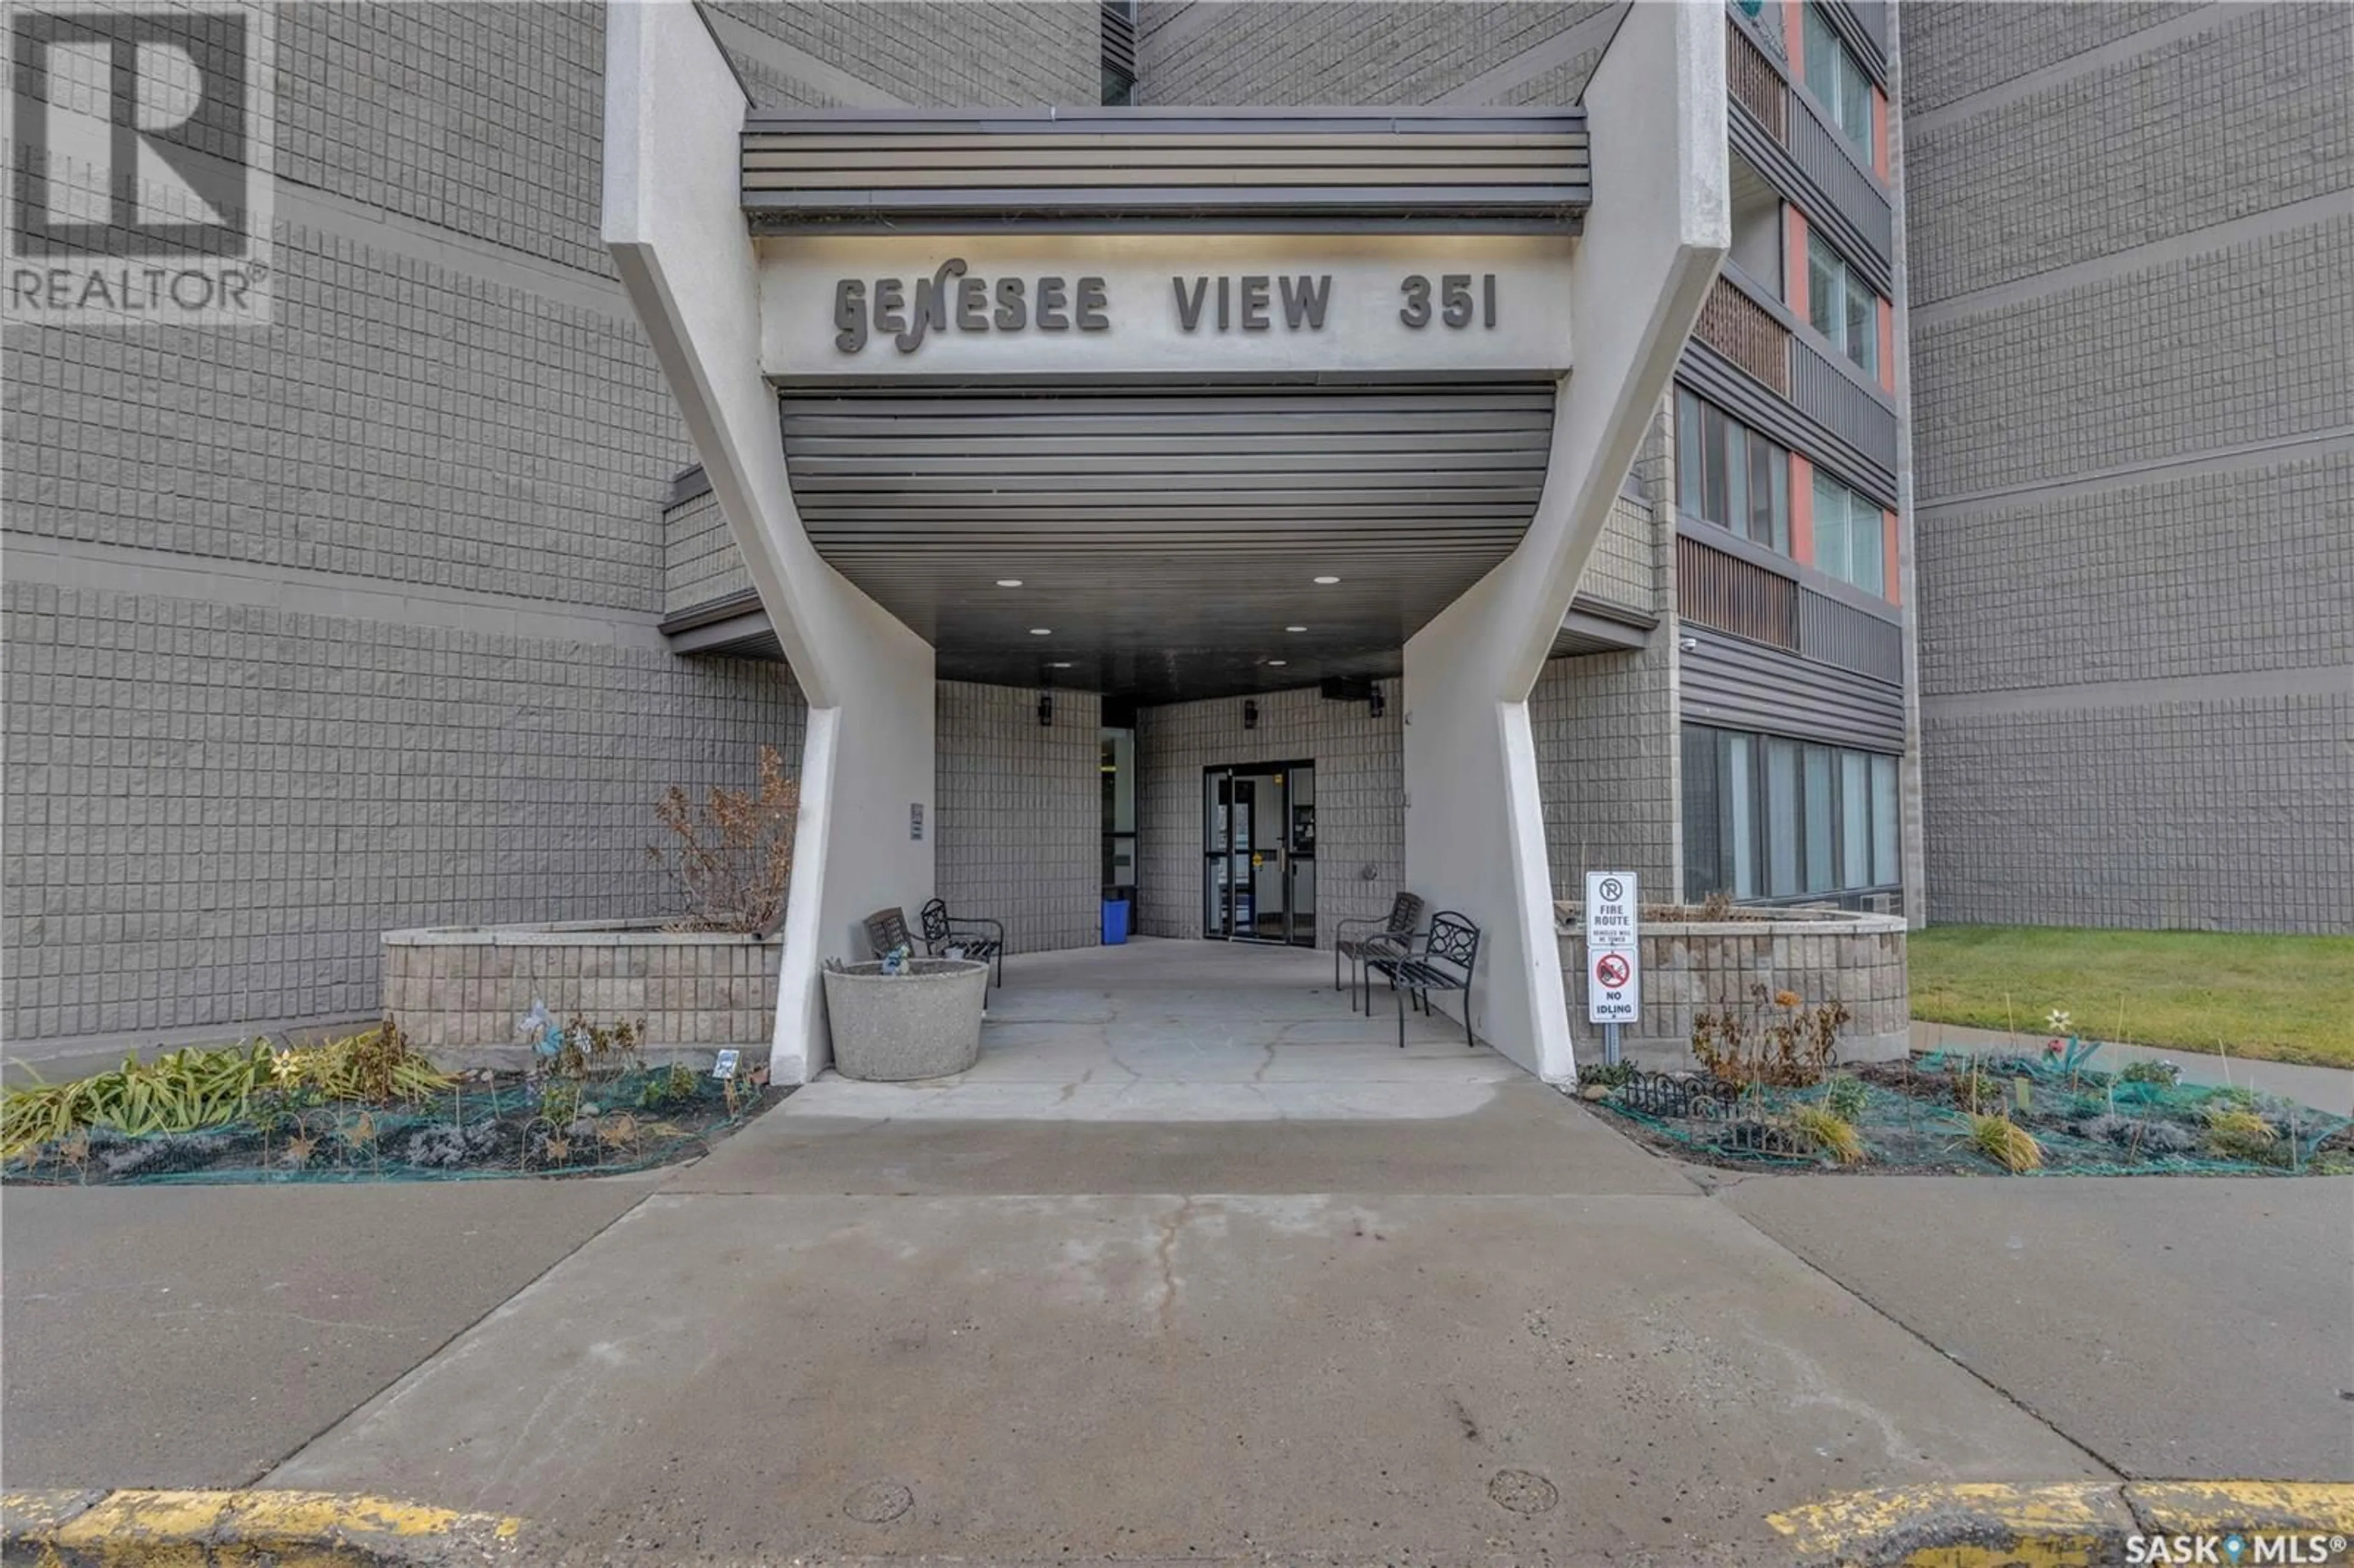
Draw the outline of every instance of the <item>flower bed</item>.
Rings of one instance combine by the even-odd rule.
[[[2244,1089],[2180,1086],[2156,1063],[2108,1073],[2091,1065],[2092,1052],[2073,1044],[2036,1057],[1926,1051],[1895,1062],[1864,1064],[1799,1086],[1732,1082],[1705,1074],[1588,1071],[1584,1094],[1645,1139],[1679,1157],[1728,1166],[1965,1173],[2298,1175],[2354,1173],[2354,1126],[2346,1118]]]
[[[547,1033],[531,1073],[441,1073],[414,1051],[392,1024],[338,1040],[277,1051],[262,1044],[177,1053],[62,1084],[21,1086],[7,1092],[3,1175],[10,1181],[68,1184],[458,1179],[497,1175],[619,1173],[693,1156],[783,1096],[755,1068],[724,1080],[682,1063],[648,1066],[638,1054],[635,1026],[596,1027],[578,1019]]]

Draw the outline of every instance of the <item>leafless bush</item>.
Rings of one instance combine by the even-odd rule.
[[[780,923],[789,885],[799,800],[797,780],[787,775],[775,747],[759,747],[757,785],[749,791],[714,787],[699,807],[680,786],[672,785],[655,812],[669,839],[648,847],[648,858],[665,874],[680,894],[686,913],[674,929],[767,934]]]

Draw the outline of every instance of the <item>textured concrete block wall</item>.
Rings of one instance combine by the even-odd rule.
[[[521,1065],[528,1054],[516,1023],[540,1000],[561,1023],[578,1014],[594,1026],[626,1022],[642,1024],[641,1044],[653,1054],[707,1058],[717,1048],[748,1049],[765,1057],[774,1032],[782,941],[739,935],[538,927],[488,930],[387,931],[383,940],[385,1011],[411,1040],[444,1066]]]
[[[2033,924],[2339,932],[2354,928],[2354,692],[2327,694],[1973,713],[1940,716],[1925,734],[1926,834],[1936,907],[1947,917]]]
[[[673,615],[750,590],[753,586],[740,552],[714,494],[707,492],[663,513],[663,614]]]
[[[1575,103],[1606,37],[1608,4],[1508,3],[1436,5],[1379,1],[1343,5],[1271,0],[1253,5],[1146,4],[1139,22],[1140,102],[1150,104],[1423,104],[1472,88],[1470,101]],[[1544,52],[1581,22],[1596,25],[1566,45]]]
[[[675,909],[644,852],[660,835],[652,810],[669,784],[748,783],[759,741],[799,759],[804,708],[783,666],[680,660],[659,649],[624,648],[14,582],[7,584],[5,988],[0,1009],[11,1042],[214,1029],[368,1015],[377,1009],[380,933],[404,927],[663,915]]]
[[[1004,923],[1008,952],[1019,953],[1097,945],[1100,942],[1101,847],[1100,698],[1091,693],[1056,692],[1051,727],[1038,723],[1038,690],[942,681],[937,694],[936,888],[953,914],[988,916]],[[913,923],[920,898],[906,911]]]
[[[1404,834],[1403,720],[1394,680],[1381,682],[1386,711],[1375,719],[1367,703],[1327,701],[1313,688],[1259,694],[1257,727],[1243,728],[1243,697],[1147,707],[1139,711],[1139,932],[1156,937],[1199,938],[1204,918],[1204,769],[1211,766],[1313,761],[1315,771],[1319,947],[1329,947],[1337,921],[1385,915],[1403,877]]]
[[[1842,1002],[1850,1017],[1839,1033],[1838,1055],[1841,1061],[1894,1060],[1909,1049],[1910,1006],[1905,926],[1899,916],[1861,916],[1819,921],[1645,923],[1638,934],[1643,1009],[1640,1022],[1621,1035],[1627,1057],[1652,1069],[1698,1065],[1690,1049],[1695,1018],[1703,1013],[1732,1012],[1762,1026],[1778,1015],[1776,1009],[1757,1007],[1755,988],[1796,993],[1806,1005]],[[1605,1050],[1601,1027],[1586,1021],[1590,974],[1582,937],[1573,931],[1559,939],[1573,1032],[1581,1062],[1599,1062]]]
[[[2341,6],[2005,5],[1907,5],[1903,17],[1925,821],[1928,908],[1935,919],[2303,930],[2354,929],[2354,789],[2345,727],[2354,688],[2354,470],[2344,434],[2354,423],[2354,36]]]
[[[1670,640],[1657,631],[1642,651],[1588,654],[1549,661],[1530,697],[1550,867],[1556,897],[1582,899],[1585,872],[1607,869],[1637,872],[1648,897],[1668,903],[1681,896],[1676,873],[1678,738]]]
[[[7,844],[5,1018],[13,1050],[366,1015],[379,1004],[377,934],[397,926],[659,913],[661,895],[643,860],[652,803],[668,783],[748,782],[758,742],[800,754],[801,702],[781,665],[674,658],[653,628],[666,608],[662,506],[692,452],[599,239],[603,7],[594,5],[282,6],[277,19],[276,323],[263,330],[11,328],[5,379]],[[1084,5],[737,6],[729,16],[790,102],[1095,102],[1096,11]]]

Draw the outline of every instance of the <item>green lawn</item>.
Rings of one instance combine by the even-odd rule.
[[[2214,1054],[2220,1044],[2232,1054],[2354,1068],[2354,938],[1935,925],[1911,936],[1909,959],[1914,1014],[1930,1021],[2038,1033],[2052,1008],[2067,1009],[2076,1030],[2086,1037]]]

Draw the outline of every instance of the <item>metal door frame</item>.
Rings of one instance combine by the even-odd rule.
[[[1204,811],[1202,858],[1204,875],[1202,889],[1205,939],[1251,942],[1270,946],[1299,947],[1294,873],[1299,860],[1315,861],[1315,855],[1295,856],[1291,851],[1291,783],[1299,769],[1315,769],[1314,758],[1263,762],[1215,764],[1204,767],[1204,791],[1200,802]],[[1232,874],[1234,823],[1232,785],[1236,777],[1275,778],[1280,793],[1276,851],[1279,858],[1278,875],[1284,895],[1282,936],[1274,938],[1258,934],[1257,911],[1254,910],[1254,932],[1245,936],[1235,931],[1235,897],[1238,885]],[[1212,844],[1211,780],[1222,778],[1226,787],[1224,843]],[[1228,874],[1219,906],[1221,929],[1211,930],[1208,916],[1212,895],[1216,887],[1214,867],[1225,863]],[[1313,926],[1308,935],[1312,945]]]

